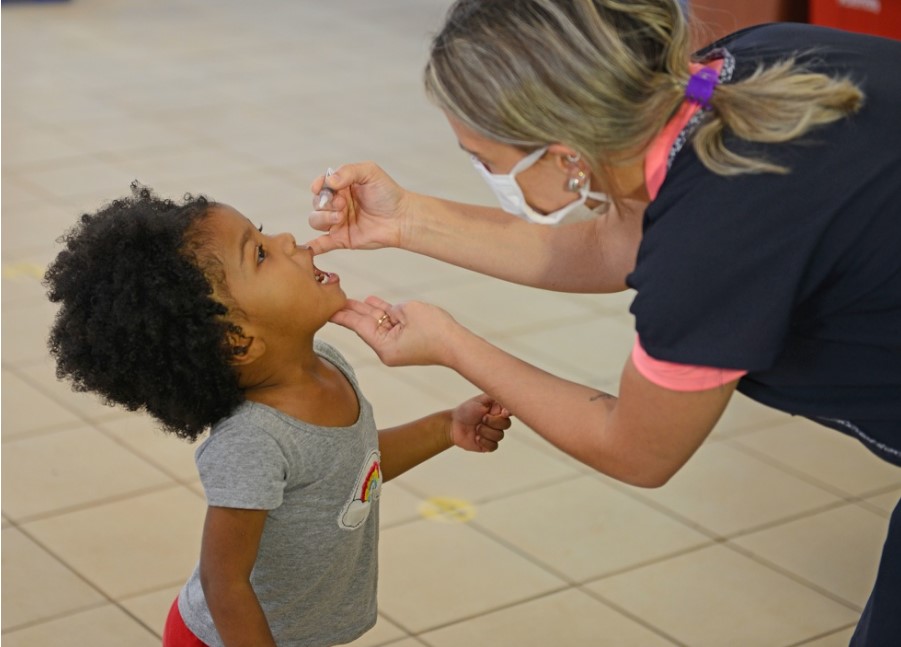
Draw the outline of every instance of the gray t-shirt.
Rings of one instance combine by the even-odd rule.
[[[377,433],[370,405],[360,392],[353,370],[342,356],[328,344],[316,342],[316,353],[342,370],[356,392],[361,414],[351,427],[321,427],[309,424],[262,404],[246,401],[213,428],[210,437],[196,450],[196,461],[209,506],[269,510],[251,582],[279,647],[322,647],[351,641],[372,627],[376,620],[378,502],[382,478]],[[179,595],[179,610],[188,628],[202,641],[213,647],[223,645],[215,627],[200,584],[197,567]]]

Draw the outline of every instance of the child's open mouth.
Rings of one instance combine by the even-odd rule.
[[[324,272],[313,266],[313,270],[315,279],[318,283],[322,284],[326,284],[332,282],[333,277],[336,281],[338,276],[331,274],[333,273]]]

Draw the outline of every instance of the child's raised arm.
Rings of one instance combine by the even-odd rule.
[[[388,481],[422,462],[455,445],[467,451],[486,452],[495,451],[504,436],[504,431],[510,427],[510,413],[490,397],[484,394],[466,401],[454,409],[434,413],[421,419],[378,432],[381,457],[381,468],[384,480]]]

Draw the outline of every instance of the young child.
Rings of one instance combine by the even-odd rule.
[[[95,392],[111,403],[148,411],[171,433],[192,441],[211,428],[195,455],[208,504],[198,565],[170,610],[162,640],[165,647],[188,645],[323,646],[349,642],[371,628],[376,620],[378,504],[381,483],[453,445],[472,451],[494,451],[510,424],[508,411],[483,394],[456,407],[392,429],[377,431],[370,406],[360,392],[353,371],[338,351],[313,337],[347,301],[337,276],[315,268],[309,248],[297,245],[291,234],[267,235],[231,206],[188,195],[181,204],[156,197],[149,189],[133,184],[132,196],[116,200],[82,219],[63,239],[65,246],[44,277],[50,300],[61,305],[49,341],[59,377],[69,379],[77,390]],[[386,332],[395,324],[381,314],[375,325]]]

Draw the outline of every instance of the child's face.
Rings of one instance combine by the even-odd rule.
[[[323,326],[333,314],[344,306],[346,299],[337,275],[319,271],[313,264],[312,253],[309,248],[297,245],[292,234],[265,235],[238,211],[226,205],[219,204],[210,209],[205,225],[212,234],[210,247],[222,263],[229,293],[240,315],[239,326],[249,324],[269,337],[270,341],[281,336],[292,339],[303,333],[311,334]]]

